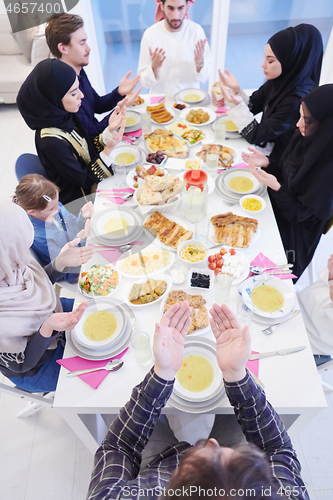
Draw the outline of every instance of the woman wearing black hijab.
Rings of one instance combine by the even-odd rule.
[[[310,263],[321,236],[327,227],[329,220],[333,213],[333,84],[328,84],[316,88],[303,99],[300,108],[300,116],[297,126],[299,130],[295,132],[290,144],[280,162],[281,174],[281,183],[275,176],[255,167],[267,167],[269,160],[264,154],[251,148],[254,154],[243,153],[242,157],[249,165],[252,173],[259,181],[268,186],[268,190],[288,260],[294,264],[293,272],[299,277]]]
[[[92,142],[81,123],[77,112],[80,106],[83,95],[79,88],[78,78],[73,68],[57,59],[48,59],[39,63],[29,75],[21,87],[17,99],[18,108],[27,124],[31,129],[36,130],[35,141],[39,158],[50,180],[54,182],[60,189],[59,199],[64,204],[71,202],[93,192],[98,182],[112,175],[110,153],[121,139],[124,128],[124,109],[121,114],[116,113],[107,130]],[[123,125],[118,133],[113,133],[120,124]]]
[[[267,81],[259,90],[253,93],[250,98],[241,90],[237,79],[226,70],[227,77],[219,71],[221,82],[226,86],[232,89],[236,95],[230,94],[220,83],[222,93],[226,101],[237,105],[228,112],[228,116],[237,126],[242,136],[250,143],[261,147],[263,152],[270,157],[273,161],[278,162],[292,138],[299,115],[299,107],[301,99],[317,86],[319,82],[323,52],[322,38],[319,31],[314,26],[307,24],[300,25],[282,30],[269,39],[264,51],[265,57],[262,67]],[[263,111],[261,122],[257,122],[253,116]]]

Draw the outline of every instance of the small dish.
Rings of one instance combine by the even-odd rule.
[[[260,196],[255,195],[253,194],[249,194],[251,195],[246,195],[241,198],[240,197],[239,203],[242,209],[249,214],[253,215],[257,215],[257,214],[265,209],[266,205],[266,203],[264,199]],[[253,209],[247,208],[243,205],[247,203],[248,204],[250,204],[247,206],[253,206]],[[260,205],[261,203],[261,207],[260,209]]]
[[[191,268],[189,272],[188,285],[191,288],[193,288],[204,291],[206,290],[210,290],[213,288],[214,284],[214,271],[213,271],[209,269],[205,269]],[[202,275],[208,276],[209,278],[209,286],[207,287],[200,286],[193,284],[192,283],[196,276],[192,276],[196,273]]]
[[[208,259],[207,254],[207,246],[199,240],[195,240],[191,239],[190,241],[185,241],[181,243],[178,247],[177,252],[177,254],[179,258],[186,266],[191,267],[200,267],[206,264]],[[193,259],[199,258],[200,260],[194,261],[186,260],[182,255],[186,246],[193,247],[195,251],[197,246],[198,247],[202,249],[205,253],[204,257],[202,258],[201,259],[199,255],[195,256],[196,252],[193,252]]]

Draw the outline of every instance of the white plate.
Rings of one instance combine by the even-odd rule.
[[[142,158],[143,154],[142,150],[135,146],[127,144],[128,143],[120,142],[115,148],[112,152],[110,156],[111,159],[113,164],[118,164],[115,159],[118,155],[124,153],[128,153],[132,154],[136,158],[133,162],[126,165],[125,164],[126,168],[131,167],[133,168],[136,165],[142,163]]]
[[[280,279],[266,275],[262,275],[249,278],[243,285],[242,290],[242,296],[244,301],[251,300],[251,294],[254,288],[258,286],[266,285],[266,284],[275,288],[282,294],[284,299],[284,303],[281,309],[273,313],[264,312],[255,307],[255,314],[262,317],[267,318],[280,318],[283,316],[285,316],[292,311],[295,303],[295,295],[293,291],[287,283]]]
[[[149,251],[168,252],[169,258],[169,262],[165,265],[160,267],[154,271],[149,272],[145,273],[143,268],[144,267],[140,266],[140,274],[134,275],[127,271],[122,270],[121,262],[126,258],[135,254],[139,252],[137,249],[130,250],[129,252],[124,253],[122,257],[117,260],[116,267],[118,272],[123,276],[133,279],[137,279],[143,277],[147,277],[147,278],[161,274],[166,272],[173,264],[175,260],[175,253],[163,249],[159,246],[155,245],[150,245],[140,252],[144,255]]]
[[[203,133],[201,129],[200,129],[195,126],[189,126],[189,124],[184,122],[185,121],[176,121],[171,125],[166,126],[166,129],[170,131],[176,135],[178,135],[188,142],[189,146],[192,147],[202,142],[203,138],[204,140],[206,136],[207,135]],[[200,131],[202,135],[202,139],[201,139],[193,144],[191,144],[189,140],[186,138],[182,137],[183,132],[191,131],[189,130]],[[176,130],[174,130],[174,126],[178,125],[176,124],[181,124],[186,126],[186,129],[179,128]]]
[[[190,295],[201,295],[206,301],[205,306],[209,317],[209,311],[212,307],[215,301],[206,293],[203,291],[198,291],[191,288],[178,287],[172,289],[172,291],[177,290],[181,290]],[[210,325],[206,326],[206,327],[194,330],[189,334],[190,336],[203,335],[211,331]],[[168,294],[166,294],[160,304],[160,309],[161,317],[164,313],[164,306],[168,297]],[[196,313],[199,311],[197,307]]]
[[[207,401],[216,396],[223,388],[223,379],[221,370],[218,365],[216,357],[216,349],[214,350],[204,343],[192,342],[192,339],[188,337],[185,341],[184,354],[184,358],[191,355],[199,355],[206,359],[212,366],[214,373],[214,377],[212,382],[209,387],[205,390],[197,392],[187,391],[179,382],[176,374],[175,382],[173,392],[184,400],[189,401],[200,402]]]
[[[253,232],[251,240],[249,247],[253,246],[259,239],[261,235],[261,231],[259,223],[256,232]],[[213,224],[210,221],[209,230],[209,237],[210,241],[214,244],[218,244],[213,240],[213,236],[215,232],[215,228]],[[238,211],[233,208],[232,209],[232,213],[244,217],[244,213],[237,213]],[[223,243],[220,245],[229,249],[232,246],[229,246]],[[241,248],[241,250],[246,250],[246,248]],[[217,215],[219,214],[215,214],[213,215]],[[212,245],[208,245],[206,246],[210,246]],[[237,248],[239,247],[234,247]]]
[[[116,245],[121,241],[129,238],[134,231],[137,226],[138,218],[137,220],[136,214],[133,214],[132,211],[127,208],[122,208],[118,205],[117,207],[111,207],[100,212],[94,216],[92,220],[92,224],[93,232],[95,236],[102,236],[104,241],[105,239],[111,243],[111,241]],[[117,232],[107,233],[105,231],[104,226],[111,218],[121,218],[127,221],[128,225],[127,229],[119,234]]]
[[[141,117],[139,112],[132,110],[127,109],[129,110],[126,110],[125,118],[128,117],[134,118],[135,119],[135,123],[133,125],[125,126],[125,133],[128,132],[133,132],[139,130],[141,127]]]
[[[134,169],[127,173],[126,178],[126,182],[129,187],[133,189],[138,189],[134,187],[135,182],[139,182],[134,180],[134,178],[137,174],[136,173],[136,169]],[[164,167],[166,160],[163,160],[160,165],[153,165],[157,168],[161,168],[165,171],[165,175],[168,175],[168,172]],[[146,162],[148,163],[143,166],[147,169],[150,168],[153,164]],[[141,183],[145,183],[144,179],[138,178],[143,182]]]
[[[113,344],[124,331],[126,326],[126,319],[125,314],[122,308],[117,305],[110,304],[107,300],[100,300],[96,301],[91,301],[86,308],[80,320],[74,328],[76,340],[83,346],[87,348],[98,349],[98,348]],[[94,341],[90,340],[84,335],[83,330],[83,325],[86,319],[93,313],[99,311],[103,311],[105,310],[114,314],[117,320],[117,327],[115,332],[112,337],[102,341]]]
[[[236,171],[232,171],[228,172],[224,175],[223,180],[224,184],[227,189],[228,190],[234,193],[239,194],[242,196],[252,193],[256,192],[260,186],[260,184],[258,181],[251,172],[248,171],[247,172],[245,168],[243,172]],[[247,178],[253,182],[253,187],[246,191],[239,191],[234,189],[229,186],[229,181],[236,177],[243,177]]]
[[[167,214],[167,218],[171,221],[176,223],[180,225],[186,230],[190,230],[190,229],[186,222],[182,219],[172,214]],[[167,250],[177,252],[177,249],[175,249],[171,247],[166,245],[162,242],[160,241],[158,237],[156,237],[154,241],[157,244],[163,248]],[[150,214],[145,217],[143,224],[148,220],[151,214]],[[158,208],[156,211],[158,212]]]
[[[215,409],[223,404],[228,399],[225,392],[224,385],[222,389],[214,398],[207,401],[201,402],[189,402],[184,400],[178,396],[176,394],[172,393],[168,401],[171,406],[181,411],[192,414],[200,414],[208,412],[211,413]]]
[[[138,196],[140,193],[140,187],[136,189],[136,190],[133,196],[133,200],[136,205],[138,205],[140,212],[144,215],[151,214],[157,210],[163,213],[171,213],[175,211],[180,201],[181,192],[169,199],[166,203],[159,205],[140,205],[138,201]]]
[[[166,291],[159,298],[152,302],[150,302],[146,304],[133,304],[129,301],[128,297],[132,287],[135,283],[139,284],[147,282],[147,278],[136,279],[129,289],[127,289],[124,295],[124,302],[134,309],[139,308],[145,308],[151,305],[161,301],[164,297],[165,294],[168,294],[171,289],[173,282],[172,278],[168,275],[164,274],[161,274],[156,277],[156,279],[165,281],[167,285]]]
[[[91,268],[85,267],[85,265],[83,265],[79,276],[78,286],[79,290],[82,294],[88,298],[97,298],[97,299],[111,296],[119,287],[121,280],[121,275],[120,277],[118,273],[118,282],[114,289],[105,296],[99,295],[88,294],[85,290],[81,289],[80,286],[85,280],[86,276],[85,275],[82,279],[80,275],[84,272],[90,272]],[[111,263],[104,266],[102,265],[97,266],[100,268],[103,267],[107,267],[112,269],[112,270],[116,271],[116,267],[112,264]]]
[[[216,117],[216,113],[212,110],[208,108],[204,107],[196,106],[197,107],[193,107],[190,109],[191,110],[187,109],[182,110],[179,116],[186,124],[191,126],[192,127],[199,128],[203,126],[205,126],[215,121]],[[201,109],[206,112],[207,112],[209,116],[209,120],[201,124],[193,123],[187,121],[186,117],[188,113],[192,110],[198,110]]]
[[[226,147],[233,150],[233,160],[231,165],[236,165],[241,161],[241,157],[239,152],[233,148],[232,148],[226,143],[222,144],[216,143],[212,140],[208,139],[203,139],[202,142],[202,146],[211,145],[215,145],[219,146]],[[218,170],[231,171],[229,167],[222,166],[219,164],[218,166]],[[234,166],[232,170],[237,169]],[[200,156],[197,156],[197,153],[196,157],[200,158]],[[198,154],[201,150],[197,152]],[[204,164],[205,166],[205,161]]]
[[[174,98],[176,102],[181,101],[191,106],[198,105],[198,104],[203,102],[208,97],[208,93],[205,91],[200,89],[194,88],[187,88],[189,89],[184,89],[180,91],[175,94]],[[189,94],[194,94],[198,95],[199,99],[196,101],[190,101],[183,99]]]
[[[232,285],[236,285],[240,283],[246,279],[248,277],[249,273],[250,265],[249,261],[245,255],[240,251],[235,249],[236,251],[235,257],[236,256],[237,257],[241,264],[242,268],[241,273],[239,277],[234,279],[232,283]],[[221,245],[221,247],[213,249],[208,251],[208,257],[211,255],[216,255],[214,254],[219,253],[221,248],[225,248],[227,250],[231,248],[224,245]],[[221,271],[224,272],[229,272],[227,271],[223,270]]]
[[[141,94],[139,95],[144,101],[144,102],[138,105],[134,106],[133,105],[127,108],[127,109],[132,111],[132,110],[137,112],[142,113],[146,111],[145,108],[147,104],[146,101],[147,97],[148,99],[148,94]]]
[[[181,152],[183,153],[187,153],[187,157],[182,159],[184,160],[189,157],[190,147],[188,141],[187,141],[180,136],[173,134],[173,137],[179,140],[184,142],[183,146],[181,147],[186,148]],[[153,152],[151,148],[149,147],[146,138],[145,140],[145,144],[148,151],[149,152]],[[166,154],[164,150],[161,148],[160,150],[164,152]],[[177,157],[176,159],[178,159]]]

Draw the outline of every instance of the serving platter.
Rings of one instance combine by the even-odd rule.
[[[236,252],[235,255],[239,261],[242,267],[241,273],[239,277],[233,279],[232,285],[236,285],[244,281],[249,275],[250,267],[250,263],[246,256],[239,250],[234,248],[233,250]],[[216,248],[209,251],[208,252],[208,257],[217,253],[219,253],[222,248],[223,248],[229,252],[230,247],[226,247],[226,246],[221,244],[221,248]],[[227,272],[229,271],[222,270],[222,272]]]
[[[252,236],[251,241],[248,248],[256,244],[259,239],[261,235],[261,230],[260,225],[258,222],[257,231],[253,232]],[[215,228],[213,224],[210,221],[209,230],[209,239],[213,244],[217,244],[215,240],[214,242],[213,236],[215,232]],[[238,205],[238,210],[232,209],[233,214],[239,216],[244,217],[244,212],[242,212],[242,211]],[[233,247],[225,244],[226,243],[221,243],[221,246],[225,247],[229,249]],[[246,248],[240,248],[240,250],[246,250]],[[240,247],[234,247],[237,249]],[[219,214],[215,214],[213,215],[217,215]]]
[[[212,110],[210,108],[197,106],[196,107],[192,107],[190,110],[186,109],[182,110],[179,116],[187,125],[198,128],[208,125],[215,121],[216,117],[216,113]],[[195,110],[196,111],[198,110],[201,109],[209,115],[209,119],[205,122],[200,124],[196,123],[189,122],[186,118],[186,117],[191,110]]]
[[[175,259],[175,253],[168,250],[163,249],[159,246],[155,245],[149,245],[141,251],[135,250],[130,250],[117,260],[116,267],[117,271],[123,276],[133,279],[137,279],[143,277],[147,277],[147,278],[155,276],[165,273],[174,263]],[[168,262],[164,265],[162,265],[154,270],[149,271],[145,273],[143,270],[144,269],[142,265],[140,267],[141,271],[137,274],[133,274],[124,269],[125,264],[127,267],[131,265],[130,262],[137,262],[141,261],[141,256],[149,258],[147,254],[151,254],[151,260],[153,259],[153,255],[155,254],[160,256],[159,259],[163,258],[164,252],[168,252]],[[136,271],[140,268],[136,265],[131,268]],[[122,261],[129,257],[132,257],[132,259],[127,259],[126,264]],[[142,254],[134,257],[134,254],[138,254],[138,253]]]
[[[187,231],[191,230],[185,220],[175,215],[171,214],[167,214],[167,218],[171,221],[183,227]],[[166,245],[156,236],[154,242],[162,248],[171,251],[177,252],[177,249],[175,249],[171,247]],[[148,220],[151,214],[148,214],[144,219],[143,224]],[[156,209],[157,213],[159,211],[157,207]]]
[[[142,309],[148,307],[153,304],[155,304],[159,302],[164,298],[165,294],[168,294],[171,289],[173,284],[173,280],[172,279],[169,275],[165,274],[159,274],[155,279],[161,280],[166,282],[167,286],[166,290],[165,290],[164,294],[154,301],[146,304],[132,304],[129,300],[129,294],[133,285],[133,284],[137,283],[138,284],[146,283],[149,278],[146,277],[142,278],[136,279],[134,283],[132,283],[131,287],[126,290],[124,294],[124,301],[127,305],[135,310],[136,309]]]
[[[104,266],[100,265],[91,268],[85,267],[86,265],[82,265],[81,271],[79,275],[78,286],[80,292],[86,297],[90,299],[93,298],[109,297],[111,295],[119,288],[121,281],[121,276],[118,275],[118,281],[114,289],[113,289],[105,295],[95,295],[91,292],[89,293],[82,289],[80,285],[81,285],[85,282],[87,275],[82,276],[82,274],[87,273],[92,276],[98,276],[100,272],[101,268],[106,268],[116,272],[116,267],[111,263]],[[112,278],[112,273],[111,276]]]

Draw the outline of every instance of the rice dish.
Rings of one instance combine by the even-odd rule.
[[[140,276],[160,271],[162,269],[170,263],[170,256],[168,251],[160,248],[154,247],[149,247],[140,252],[135,253],[125,258],[118,262],[119,270],[127,274],[134,276]]]

